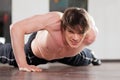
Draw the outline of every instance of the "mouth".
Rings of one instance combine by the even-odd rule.
[[[71,41],[71,42],[72,45],[76,45],[80,42],[72,41]]]

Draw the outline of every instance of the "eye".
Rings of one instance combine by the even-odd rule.
[[[78,32],[79,35],[84,35],[80,32]]]
[[[68,32],[73,33],[75,33],[71,30],[68,30]]]

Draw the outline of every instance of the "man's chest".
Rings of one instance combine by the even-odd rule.
[[[61,41],[57,42],[56,43],[56,39],[55,41],[53,40],[49,42],[48,41],[47,45],[42,47],[42,50],[45,50],[43,51],[45,56],[49,57],[49,59],[56,59],[61,58],[74,56],[79,53],[82,49],[83,48],[78,48],[74,49],[70,48],[69,47],[64,45],[62,41],[60,42]]]
[[[49,60],[61,58],[66,57],[70,57],[76,55],[79,51],[80,53],[80,48],[74,49],[72,49],[66,46],[65,45],[60,32],[59,32],[52,34],[48,34],[46,31],[45,33],[44,32],[40,33],[39,37],[37,39],[38,45],[37,43],[38,47],[38,50],[40,50],[36,52],[40,52],[42,56],[45,56],[43,57]]]
[[[80,49],[67,49],[64,47],[55,47],[54,50],[49,48],[45,48],[45,54],[44,54],[47,58],[47,59],[51,60],[52,59],[57,59],[66,57],[70,57],[74,56],[80,52]]]

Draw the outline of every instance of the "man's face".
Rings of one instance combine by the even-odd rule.
[[[85,34],[82,34],[70,28],[67,28],[65,31],[65,39],[68,45],[73,48],[78,48],[81,44],[83,41]]]

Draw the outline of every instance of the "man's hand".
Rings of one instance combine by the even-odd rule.
[[[36,66],[32,65],[25,65],[27,66],[19,67],[20,72],[21,71],[25,71],[30,72],[39,72],[43,70],[41,69]]]

